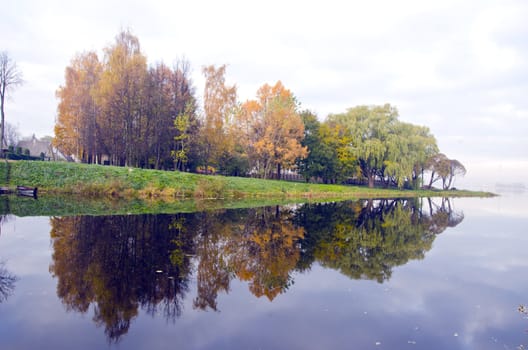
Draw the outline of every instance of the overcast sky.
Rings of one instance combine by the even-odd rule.
[[[302,106],[316,112],[322,121],[328,113],[338,113],[356,105],[390,103],[398,108],[401,120],[429,127],[437,139],[441,151],[465,164],[469,171],[463,183],[527,182],[528,158],[528,1],[445,0],[319,1],[200,1],[125,1],[109,0],[73,1],[1,0],[0,51],[7,51],[23,73],[25,84],[13,93],[6,106],[6,120],[17,127],[22,135],[53,135],[57,103],[55,92],[64,81],[64,70],[76,53],[95,49],[102,58],[102,49],[111,44],[120,30],[129,28],[138,39],[150,65],[163,60],[167,65],[183,55],[192,64],[194,85],[200,97],[203,89],[202,66],[228,64],[227,81],[237,84],[240,101],[253,98],[259,86],[279,80],[296,95]]]

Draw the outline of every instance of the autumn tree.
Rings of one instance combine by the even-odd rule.
[[[55,129],[54,145],[64,153],[69,155],[73,155],[81,161],[89,163],[99,163],[102,151],[100,147],[99,130],[96,119],[101,118],[99,105],[96,103],[95,96],[102,72],[102,66],[95,52],[87,52],[76,56],[65,70],[65,85],[59,88],[56,94],[59,100],[58,111]]]
[[[205,167],[205,171],[208,172],[211,165],[218,166],[220,157],[225,153],[229,152],[233,145],[232,139],[229,135],[230,126],[232,125],[236,104],[236,86],[227,86],[225,80],[226,65],[218,67],[212,66],[203,67],[202,71],[205,77],[205,84],[203,100],[204,106],[204,112],[201,133],[201,142],[203,149],[203,159]]]
[[[251,144],[251,152],[254,158],[252,164],[265,178],[270,176],[275,168],[278,179],[280,178],[282,169],[294,166],[297,159],[307,156],[307,148],[300,144],[304,136],[304,126],[301,118],[297,110],[297,103],[291,91],[286,89],[279,80],[273,87],[265,83],[257,92],[257,100],[245,102],[242,106],[241,114],[246,122],[250,121],[249,134],[247,138]]]
[[[172,86],[171,81],[173,73],[171,69],[163,63],[159,63],[148,70],[146,95],[147,103],[147,111],[148,117],[146,120],[147,135],[144,147],[149,148],[149,156],[148,165],[156,169],[160,169],[164,159],[170,150],[172,132],[171,131],[173,127],[172,122],[173,118],[172,103]]]
[[[98,89],[99,99],[102,109],[98,123],[101,128],[101,139],[106,151],[110,156],[110,162],[115,165],[139,165],[144,158],[144,142],[146,135],[146,112],[145,84],[147,73],[146,58],[141,52],[138,38],[133,35],[128,31],[123,31],[116,37],[114,45],[105,48],[104,70],[100,80]]]
[[[175,140],[182,131],[177,128],[174,123],[179,116],[186,115],[189,119],[190,127],[185,130],[187,145],[187,158],[196,161],[198,126],[196,115],[197,106],[191,79],[189,62],[179,58],[171,68],[161,62],[147,69],[146,57],[141,53],[139,39],[126,30],[116,36],[115,42],[104,50],[104,58],[101,62],[94,51],[77,55],[66,69],[64,86],[60,87],[57,92],[59,103],[54,143],[64,154],[71,155],[83,162],[101,162],[103,157],[112,165],[129,165],[165,169],[174,168],[174,157],[172,153],[182,143]]]
[[[146,92],[147,96],[146,124],[147,134],[145,147],[149,150],[149,156],[148,165],[157,169],[171,167],[174,160],[176,169],[184,170],[184,165],[191,155],[191,149],[195,142],[197,133],[196,110],[196,101],[190,77],[190,65],[184,60],[178,60],[172,70],[161,62],[149,69]],[[186,161],[181,161],[184,154]]]
[[[191,71],[189,62],[184,59],[178,59],[174,66],[171,82],[172,90],[173,125],[171,130],[173,130],[173,142],[171,146],[171,156],[173,151],[179,152],[180,156],[184,156],[184,161],[175,159],[176,163],[175,168],[182,171],[188,166],[195,168],[199,161],[200,145],[200,123],[197,112],[197,101],[195,95],[195,90],[190,77]]]
[[[3,51],[4,52],[0,52],[0,114],[1,118],[0,123],[0,148],[3,149],[5,142],[4,136],[5,130],[5,100],[7,96],[10,91],[23,83],[21,71],[18,68],[16,64],[9,56],[7,52]]]

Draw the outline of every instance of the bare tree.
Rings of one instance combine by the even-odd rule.
[[[0,147],[4,146],[5,113],[4,108],[6,93],[15,87],[23,83],[22,74],[18,69],[15,62],[8,56],[7,52],[3,51],[4,52],[0,52],[0,110],[1,116],[0,125]]]
[[[11,124],[7,122],[5,124],[4,132],[5,134],[4,141],[7,146],[16,146],[18,143],[20,139],[20,134],[17,126]]]
[[[15,287],[15,283],[18,279],[16,276],[11,274],[4,266],[4,262],[0,261],[0,303],[6,300],[13,292]]]

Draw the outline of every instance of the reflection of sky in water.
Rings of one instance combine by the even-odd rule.
[[[229,294],[221,293],[218,298],[219,312],[193,310],[192,302],[197,290],[193,284],[184,302],[183,314],[173,322],[148,315],[143,311],[133,320],[129,331],[114,348],[127,349],[236,349],[414,349],[515,349],[518,345],[528,343],[528,322],[516,310],[519,304],[528,302],[528,281],[524,278],[528,263],[524,256],[528,245],[528,213],[524,211],[527,195],[509,195],[491,199],[455,199],[454,208],[464,213],[464,221],[456,227],[447,229],[437,237],[423,260],[412,260],[405,265],[394,268],[390,280],[382,284],[366,280],[352,280],[336,271],[314,264],[308,272],[294,274],[294,283],[286,293],[278,296],[271,302],[264,298],[256,298],[249,292],[247,283],[232,280]],[[0,239],[0,259],[6,261],[6,268],[19,277],[14,294],[0,306],[0,338],[4,347],[20,349],[41,348],[65,348],[88,349],[109,347],[103,330],[92,321],[93,310],[84,315],[73,312],[68,313],[56,295],[56,280],[50,277],[49,268],[52,251],[48,218],[11,218],[2,228]]]

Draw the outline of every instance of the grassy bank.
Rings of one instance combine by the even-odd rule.
[[[132,168],[57,162],[42,162],[16,161],[16,162],[0,162],[0,182],[5,186],[13,187],[19,185],[38,187],[41,194],[73,194],[95,198],[99,197],[132,199],[136,198],[145,199],[153,198],[166,200],[177,199],[260,199],[283,198],[333,199],[450,196],[489,196],[489,193],[464,191],[416,191],[385,189],[371,189],[363,187],[315,184],[233,177],[211,176],[177,172],[149,170]]]

